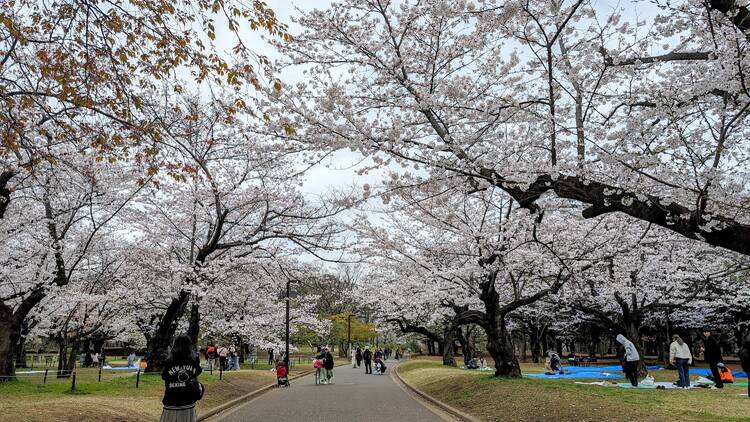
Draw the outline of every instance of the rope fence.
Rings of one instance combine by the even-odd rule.
[[[99,366],[80,368],[77,361],[72,370],[57,370],[57,359],[47,358],[33,360],[38,365],[32,366],[27,359],[28,368],[18,368],[14,377],[0,376],[0,380],[14,379],[18,381],[41,386],[47,386],[68,385],[70,391],[76,391],[83,385],[116,382],[126,385],[131,385],[135,388],[140,388],[145,373],[138,363],[133,367],[119,366]],[[240,365],[240,369],[263,370],[274,370],[274,364],[268,364],[267,360],[260,360],[254,356],[250,356]],[[217,358],[214,362],[205,360],[201,362],[205,373],[211,375],[217,374],[220,381],[224,378],[224,371]],[[313,357],[305,356],[291,356],[289,362],[290,370],[303,366],[312,365]],[[152,378],[151,382],[156,381],[162,383],[160,376],[157,381]],[[114,356],[112,360],[121,360]]]

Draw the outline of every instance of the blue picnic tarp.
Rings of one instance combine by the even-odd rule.
[[[689,368],[689,373],[698,375],[705,376],[711,375],[711,372],[709,368]],[[747,378],[747,374],[745,372],[739,371],[732,371],[732,375],[736,378]]]
[[[610,379],[623,378],[623,374],[617,374],[604,371],[605,372],[598,372],[590,371],[592,372],[578,371],[580,372],[575,372],[560,374],[549,375],[544,373],[537,373],[525,374],[525,376],[533,378],[554,379]]]
[[[610,379],[623,378],[622,369],[621,365],[611,365],[609,366],[564,366],[565,373],[561,374],[555,374],[551,375],[544,373],[537,373],[527,374],[528,377],[550,379]],[[646,367],[650,371],[662,369],[660,365],[655,365]]]
[[[618,365],[611,365],[609,366],[564,366],[565,373],[561,374],[555,374],[551,375],[544,373],[538,373],[526,374],[526,376],[534,378],[555,379],[598,379],[623,378],[622,367]],[[696,375],[707,376],[711,374],[710,368],[690,368],[689,372]],[[734,378],[747,378],[747,373],[740,371],[732,371]],[[664,368],[658,365],[646,366],[649,371],[660,370]]]

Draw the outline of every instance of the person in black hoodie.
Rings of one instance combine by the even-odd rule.
[[[368,374],[372,374],[372,356],[373,358],[372,352],[368,349],[370,348],[365,348],[365,351],[363,352],[363,356],[365,367],[365,373]]]
[[[720,346],[717,340],[712,334],[710,330],[705,330],[703,339],[704,347],[704,361],[709,364],[715,386],[720,389],[723,388],[723,383],[720,376],[717,364],[723,361]]]
[[[742,368],[744,372],[750,376],[750,335],[748,335],[744,341],[743,347],[740,351],[739,356],[741,363]],[[748,398],[750,398],[750,382],[748,385]]]
[[[175,338],[169,357],[162,371],[161,376],[165,383],[165,391],[163,399],[163,411],[160,422],[195,422],[197,418],[195,411],[195,403],[203,397],[203,385],[196,380],[202,371],[198,355],[193,349],[190,337],[184,333]]]

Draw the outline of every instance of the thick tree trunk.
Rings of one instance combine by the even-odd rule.
[[[168,356],[168,351],[174,336],[179,320],[183,315],[189,299],[188,293],[182,290],[177,297],[173,298],[165,312],[162,316],[152,337],[149,346],[146,372],[156,372],[161,370]]]
[[[11,380],[15,380],[15,356],[17,349],[17,344],[21,336],[21,324],[17,323],[17,319],[13,316],[13,310],[7,305],[0,303],[0,382]]]
[[[500,327],[491,327],[487,332],[487,350],[495,362],[495,376],[510,377],[521,377],[522,375],[512,340],[505,326],[505,322],[502,316],[499,322]]]
[[[456,365],[455,358],[454,347],[454,343],[455,331],[456,329],[452,323],[447,322],[444,324],[443,335],[443,341],[441,344],[442,353],[443,365],[454,366]]]
[[[190,337],[193,345],[197,345],[199,337],[200,329],[200,312],[199,303],[193,300],[190,310],[190,316],[188,329],[188,333],[187,333]]]

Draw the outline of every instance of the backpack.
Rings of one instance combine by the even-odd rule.
[[[315,369],[319,369],[323,367],[323,363],[322,360],[318,359],[314,359],[313,362],[313,366]]]

